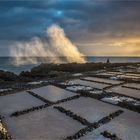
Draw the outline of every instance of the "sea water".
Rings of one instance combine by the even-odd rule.
[[[0,57],[0,70],[9,71],[13,72],[17,74],[18,74],[22,71],[26,71],[29,70],[35,66],[39,65],[39,64],[44,63],[41,58],[38,64],[27,64],[18,66],[17,66],[13,64],[13,57]],[[136,62],[140,62],[140,57],[97,57],[90,56],[86,57],[87,62],[90,62],[88,63],[92,62],[96,63],[100,62],[104,63],[108,60],[106,59],[109,59],[111,63],[123,63],[132,62],[132,63]]]

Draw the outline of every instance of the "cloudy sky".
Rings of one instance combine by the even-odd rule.
[[[11,47],[14,47],[14,43],[18,41],[23,42],[31,40],[34,36],[43,37],[47,28],[48,27],[53,24],[57,24],[61,26],[65,31],[67,35],[83,54],[93,56],[140,56],[140,0],[0,0],[0,56],[5,56],[9,55],[9,51]]]

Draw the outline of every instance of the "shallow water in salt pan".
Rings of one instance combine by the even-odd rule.
[[[83,128],[84,126],[80,123],[74,120],[62,113],[57,110],[50,107],[45,109],[37,111],[27,114],[17,117],[7,118],[5,119],[6,125],[10,133],[12,134],[14,140],[15,139],[19,140],[23,139],[42,140],[40,139],[49,140],[61,140],[65,138],[70,135],[72,135],[77,131]]]
[[[103,82],[109,84],[118,84],[123,82],[121,81],[116,80],[106,79],[94,77],[84,77],[86,78],[82,78],[86,80],[92,80],[90,81],[94,80],[93,81]]]
[[[75,80],[70,81],[74,83],[74,84],[78,84],[88,86],[90,86],[94,88],[103,89],[105,87],[110,86],[108,84],[104,84],[100,83],[87,81],[77,79]]]
[[[18,93],[2,96],[0,96],[0,115],[9,115],[14,112],[17,111],[22,110],[28,108],[32,108],[30,107],[42,105],[45,103],[40,100],[32,96],[26,92],[19,92]]]
[[[55,86],[50,85],[48,86],[47,86],[35,89],[32,90],[33,92],[43,97],[48,100],[55,102],[56,101],[70,97],[77,95],[78,94],[62,89]]]
[[[108,92],[113,92],[120,93],[120,94],[129,96],[133,97],[138,98],[140,99],[140,90],[131,89],[120,86],[116,86],[116,87],[106,90]]]
[[[86,118],[89,122],[93,122],[98,120],[105,116],[106,116],[111,113],[116,111],[116,110],[120,109],[119,107],[108,104],[101,101],[96,100],[91,98],[85,97],[87,98],[83,97],[79,97],[81,98],[77,99],[67,102],[59,104],[59,106],[61,106],[67,109],[72,111],[72,112],[76,113],[82,117]]]
[[[93,131],[80,139],[81,140],[91,140],[95,139],[96,140],[101,137],[100,133],[107,130],[108,131],[112,133],[114,133],[120,138],[123,140],[139,140],[140,136],[140,120],[139,122],[140,118],[140,114],[130,111],[125,109],[123,113],[119,116],[114,119],[110,122],[102,126],[94,131]]]

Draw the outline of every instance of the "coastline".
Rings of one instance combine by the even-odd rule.
[[[28,71],[34,67],[40,65],[42,63],[49,63],[49,61],[47,62],[43,61],[42,57],[38,57],[38,63],[36,64],[28,64],[18,65],[20,66],[13,65],[13,63],[14,57],[0,57],[0,70],[8,71],[13,72],[16,74],[18,74],[23,71]],[[85,57],[88,64],[89,63],[106,63],[107,59],[109,59],[111,63],[133,63],[137,62],[136,63],[140,62],[140,57],[120,57],[104,56],[94,56],[96,57],[91,56],[87,56]],[[64,57],[61,57],[62,60],[64,60]],[[24,57],[23,58],[24,60]]]

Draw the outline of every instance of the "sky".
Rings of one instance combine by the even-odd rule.
[[[25,42],[30,40],[34,37],[39,37],[43,38],[45,33],[46,29],[53,24],[57,24],[61,26],[64,30],[68,38],[78,47],[79,51],[85,55],[90,56],[140,56],[140,0],[0,0],[0,56],[10,56],[10,50],[15,42]]]

